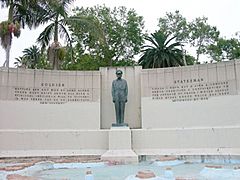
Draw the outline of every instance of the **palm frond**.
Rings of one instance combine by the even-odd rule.
[[[144,38],[146,40],[150,42],[156,47],[158,47],[158,45],[152,37],[148,36]],[[154,35],[152,34],[151,34],[152,36]]]
[[[71,44],[71,40],[70,33],[69,35],[67,28],[62,24],[60,23],[58,24],[59,28],[60,37],[64,39],[67,44]]]
[[[154,33],[149,36],[145,37],[145,40],[149,41],[152,44],[142,46],[142,50],[140,51],[144,54],[140,57],[138,63],[144,67],[142,68],[156,68],[169,67],[183,65],[182,60],[182,51],[176,47],[181,46],[181,42],[176,42],[170,43],[176,38],[174,37],[168,38],[169,36],[160,31]]]
[[[54,23],[51,23],[51,24],[47,26],[44,30],[39,36],[37,39],[37,41],[40,45],[42,49],[45,49],[49,44],[50,40],[53,35],[54,29]]]
[[[172,44],[167,47],[167,48],[171,50],[176,48],[177,47],[181,46],[181,43],[180,42],[176,42]]]
[[[171,37],[167,42],[166,40],[165,46],[166,46],[174,39],[176,39],[176,36]],[[166,39],[167,39],[167,38],[166,37]]]

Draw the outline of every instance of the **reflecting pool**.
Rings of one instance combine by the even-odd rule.
[[[138,164],[126,165],[113,165],[106,163],[102,162],[94,163],[64,163],[42,162],[37,163],[33,166],[26,168],[22,170],[10,172],[5,172],[1,171],[2,179],[5,175],[5,179],[8,174],[18,174],[26,176],[34,177],[41,180],[84,180],[85,176],[87,170],[91,170],[94,176],[94,180],[121,180],[130,179],[130,177],[134,177],[138,171],[147,170],[154,172],[156,176],[163,180],[167,180],[166,173],[167,169],[172,171],[174,178],[172,179],[184,179],[191,180],[195,179],[204,180],[240,180],[240,163],[222,163],[222,164],[190,162],[182,161],[175,161],[160,162],[156,161],[154,162],[142,162]]]

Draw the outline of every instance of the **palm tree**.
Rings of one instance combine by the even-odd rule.
[[[169,38],[169,36],[164,33],[160,31],[157,31],[150,36],[146,36],[145,39],[146,40],[152,44],[143,46],[143,51],[142,49],[143,54],[139,60],[138,63],[144,67],[142,68],[161,68],[165,67],[182,66],[184,65],[183,58],[182,50],[178,48],[182,46],[180,42],[172,42],[176,37]]]
[[[26,48],[22,51],[24,55],[14,59],[17,61],[15,63],[14,61],[15,67],[28,68],[34,69],[37,68],[48,68],[48,62],[46,60],[45,54],[42,53],[40,49],[40,48],[35,45],[32,46],[28,48]]]
[[[60,64],[59,59],[60,61],[60,55],[62,55],[64,50],[61,45],[59,41],[59,37],[64,38],[67,43],[68,46],[72,47],[71,43],[72,41],[69,33],[68,30],[70,23],[75,22],[82,23],[84,27],[85,24],[89,27],[89,24],[91,24],[91,29],[89,28],[89,30],[96,31],[96,24],[85,17],[69,17],[68,14],[68,9],[71,4],[74,0],[57,0],[53,1],[49,0],[41,4],[42,8],[40,17],[41,17],[38,21],[43,23],[50,22],[48,25],[39,36],[37,40],[37,42],[41,45],[42,49],[45,49],[48,45],[48,58],[53,67],[53,69],[59,69]],[[53,38],[53,41],[50,46],[49,45],[52,38]]]
[[[23,51],[24,55],[22,56],[27,60],[28,64],[27,62],[29,68],[36,68],[38,63],[40,62],[41,58],[41,52],[39,48],[36,46],[34,45],[29,48],[25,48]]]
[[[3,65],[5,67],[9,67],[10,52],[11,48],[13,34],[16,38],[20,36],[20,31],[21,25],[23,28],[26,23],[30,28],[34,25],[34,18],[32,18],[33,13],[30,13],[33,6],[36,5],[37,1],[35,0],[0,0],[1,7],[8,7],[8,20],[0,23],[0,41],[3,48],[5,49],[6,53],[6,59]]]
[[[22,56],[14,59],[16,60],[14,63],[15,67],[20,68],[26,68],[27,67],[27,63],[26,58],[25,58]]]

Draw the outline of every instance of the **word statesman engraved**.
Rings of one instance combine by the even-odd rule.
[[[122,76],[123,72],[121,70],[117,70],[116,73],[117,79],[112,82],[112,93],[113,103],[115,104],[116,120],[116,124],[114,123],[113,122],[112,126],[128,126],[128,124],[126,123],[124,123],[124,119],[125,103],[127,102],[128,90],[127,81],[123,79],[122,80]]]

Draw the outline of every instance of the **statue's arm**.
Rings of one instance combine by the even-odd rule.
[[[126,103],[128,100],[127,101],[128,94],[128,89],[127,80],[126,82],[126,87],[125,91],[126,99]]]
[[[113,102],[115,102],[115,91],[114,80],[112,83],[112,94]]]

